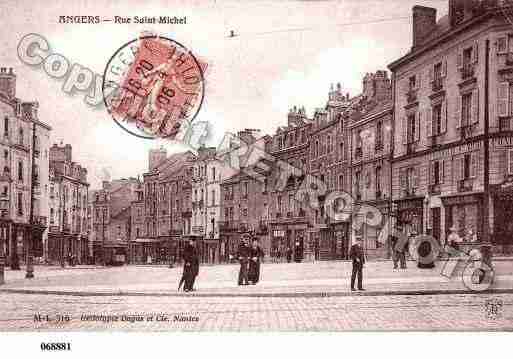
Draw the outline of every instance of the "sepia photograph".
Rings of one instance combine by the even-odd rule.
[[[22,1],[4,0],[0,6],[0,187],[0,336],[11,334],[124,333],[206,333],[323,333],[372,332],[377,336],[393,332],[483,332],[487,334],[513,331],[513,0],[307,0],[273,1],[175,0],[125,1],[87,0]],[[72,351],[73,340],[36,339],[36,352]]]

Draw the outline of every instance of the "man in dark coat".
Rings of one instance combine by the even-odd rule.
[[[248,269],[249,271],[248,264],[249,266],[250,249],[246,239],[243,239],[240,244],[238,250],[237,256],[239,260],[240,264],[240,269],[238,279],[238,285],[248,285]]]
[[[184,282],[184,291],[188,292],[194,290],[194,283],[199,271],[199,259],[195,245],[195,241],[192,239],[190,239],[188,245],[185,246],[183,254],[184,263],[184,267],[183,274],[182,278]]]
[[[258,244],[258,239],[253,239],[252,246],[249,251],[250,255],[249,266],[248,280],[251,284],[255,285],[259,280],[261,259],[264,255],[263,251]]]
[[[356,289],[354,287],[356,276],[358,276],[358,290],[364,291],[362,284],[363,280],[363,266],[365,262],[365,258],[362,246],[361,245],[362,240],[361,237],[357,237],[355,244],[351,246],[349,255],[352,262],[351,288],[352,292]]]

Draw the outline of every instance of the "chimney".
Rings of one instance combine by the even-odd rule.
[[[436,9],[417,5],[413,7],[413,48],[419,47],[431,32],[432,32],[436,25],[436,17],[437,11]]]
[[[1,67],[0,70],[0,95],[5,97],[12,100],[15,96],[16,88],[16,76],[14,72],[12,66],[11,68]]]

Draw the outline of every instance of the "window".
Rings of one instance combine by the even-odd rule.
[[[406,171],[406,188],[409,189],[415,188],[415,172],[413,168],[408,168]]]
[[[410,76],[408,80],[409,88],[410,91],[416,89],[417,85],[416,76]]]
[[[342,190],[344,188],[343,175],[339,175],[338,181],[339,189],[340,190]]]
[[[463,66],[468,65],[472,62],[473,54],[473,48],[471,47],[464,49],[463,54]]]
[[[513,149],[509,149],[508,152],[508,163],[507,167],[508,171],[508,174],[513,174]]]
[[[442,104],[438,104],[433,107],[432,122],[433,120],[432,127],[433,135],[437,135],[443,132],[441,127],[442,123]]]
[[[9,119],[10,118],[6,117],[4,119],[4,137],[9,137]]]
[[[328,135],[327,138],[327,153],[330,153],[331,151],[331,136]]]
[[[463,179],[467,179],[471,177],[471,155],[469,154],[465,154],[463,160]]]
[[[53,225],[54,223],[54,209],[52,208],[50,208],[50,224]]]
[[[33,174],[35,185],[38,185],[39,183],[39,166],[36,164],[34,164],[33,168],[34,174]]]
[[[469,125],[471,120],[471,116],[472,112],[471,113],[472,105],[472,96],[470,93],[462,96],[462,106],[461,111],[462,109],[461,118],[461,127],[464,127]]]
[[[316,140],[315,145],[315,156],[318,157],[320,155],[319,150],[319,142],[320,141]]]
[[[23,215],[23,194],[22,192],[18,192],[17,205],[17,210],[19,216]]]
[[[215,206],[216,201],[215,194],[215,190],[212,190],[211,193],[211,206]]]
[[[382,189],[381,180],[382,182],[382,171],[381,166],[377,166],[375,170],[375,181],[376,191],[379,195],[381,193]]]
[[[342,141],[339,145],[339,153],[341,161],[343,158],[344,160],[344,144]]]
[[[245,207],[242,211],[242,213],[243,217],[247,217],[248,215],[248,209],[246,208]]]
[[[408,114],[406,127],[407,133],[407,143],[410,144],[415,142],[418,138],[418,133],[417,118],[418,116],[414,113],[409,115]]]
[[[20,161],[18,163],[18,179],[19,181],[23,181],[23,163],[24,162]]]
[[[5,197],[8,195],[8,187],[6,186],[4,186],[2,190],[2,196]]]
[[[382,148],[383,140],[383,133],[382,122],[380,121],[378,121],[376,125],[376,147],[380,148],[381,146]]]
[[[442,64],[441,62],[434,65],[434,76],[433,76],[435,81],[441,79],[442,77]]]
[[[9,152],[6,150],[4,150],[4,159],[7,160],[9,155]]]
[[[435,161],[432,161],[430,165],[430,183],[436,185],[438,185],[444,182],[444,160],[439,160]]]
[[[277,199],[277,212],[280,213],[282,212],[282,196],[278,196]]]
[[[19,129],[19,133],[18,144],[22,146],[24,145],[24,133],[23,128],[20,127]]]
[[[355,192],[357,196],[359,196],[361,192],[360,190],[362,189],[360,188],[361,182],[361,171],[356,171],[355,176]]]
[[[356,140],[356,147],[357,149],[361,149],[362,145],[362,130],[358,130],[357,132],[355,142]]]
[[[212,172],[211,170],[212,174],[212,180],[215,181],[216,179],[216,171],[215,167],[212,167]]]
[[[267,192],[268,183],[268,179],[266,178],[264,178],[263,184],[263,188],[262,192],[265,193]]]

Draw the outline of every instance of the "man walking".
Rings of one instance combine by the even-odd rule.
[[[182,279],[184,283],[184,292],[194,291],[194,283],[199,271],[199,259],[195,245],[195,241],[192,239],[190,239],[188,245],[184,249],[183,256],[184,262],[184,266]],[[182,284],[180,282],[179,286]]]
[[[362,284],[363,280],[363,266],[365,262],[364,254],[363,249],[361,244],[362,240],[361,237],[357,237],[355,242],[350,249],[349,255],[352,262],[351,288],[351,291],[355,291],[354,287],[356,276],[358,276],[358,290],[364,291]]]
[[[247,240],[244,238],[239,246],[238,251],[238,257],[240,264],[240,269],[238,279],[238,286],[244,285],[248,285],[248,269],[250,253],[250,249],[248,245]]]

